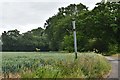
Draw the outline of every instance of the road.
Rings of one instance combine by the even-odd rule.
[[[109,78],[117,80],[120,80],[120,58],[114,58],[109,56],[108,58],[108,56],[106,57],[108,60],[108,62],[109,60],[112,66],[112,69],[110,75],[107,77]]]

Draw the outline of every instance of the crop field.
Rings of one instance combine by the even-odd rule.
[[[99,78],[104,77],[104,75],[108,74],[111,68],[110,64],[108,62],[102,55],[93,53],[78,53],[78,59],[75,60],[74,57],[74,53],[67,53],[49,52],[3,52],[2,55],[2,77],[5,78]]]

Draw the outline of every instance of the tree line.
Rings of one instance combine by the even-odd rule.
[[[36,29],[34,29],[25,33],[20,34],[20,31],[16,30],[18,29],[8,31],[7,33],[5,30],[3,34],[2,32],[2,43],[3,41],[2,50],[5,51],[35,51],[36,49],[37,48],[42,50],[43,51],[47,51],[48,49],[48,45],[46,39],[46,34],[44,33],[44,29],[40,28]]]
[[[72,23],[72,18],[75,17],[76,24],[77,40],[78,51],[81,52],[91,51],[96,50],[99,52],[109,52],[113,53],[116,52],[120,52],[120,8],[120,3],[109,3],[109,2],[105,4],[103,3],[97,3],[94,9],[90,10],[84,5],[80,3],[81,4],[71,4],[66,7],[62,7],[58,9],[59,11],[57,14],[49,18],[44,25],[45,29],[43,29],[39,27],[38,29],[34,29],[25,33],[20,34],[18,30],[11,30],[7,32],[5,30],[2,34],[2,43],[3,41],[2,50],[5,51],[34,51],[36,47],[37,48],[38,48],[42,51],[66,51],[73,52],[74,50],[73,34]],[[73,15],[75,6],[77,7],[77,14],[75,15]]]

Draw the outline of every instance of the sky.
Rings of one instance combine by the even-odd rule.
[[[81,3],[87,6],[90,10],[94,8],[96,3],[101,2],[101,0],[65,0],[67,1],[63,0],[0,0],[0,35],[5,31],[17,29],[18,30],[22,33],[29,31],[36,28],[41,27],[43,28],[45,22],[48,18],[53,16],[53,15],[57,14],[58,10],[58,8],[63,7],[65,7],[69,5],[70,4],[75,4],[73,3],[77,4]]]

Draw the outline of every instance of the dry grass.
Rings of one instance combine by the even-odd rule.
[[[120,60],[120,53],[118,53],[113,55],[112,56],[112,57],[117,58],[119,58]]]

